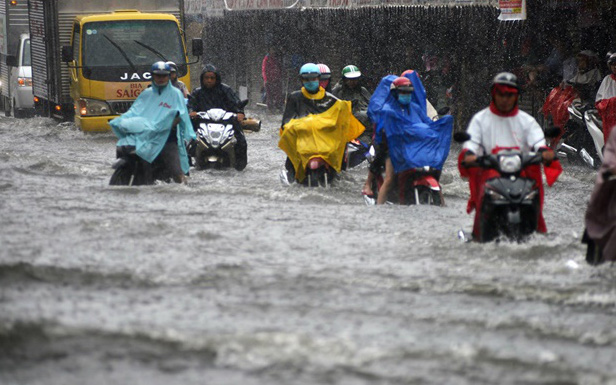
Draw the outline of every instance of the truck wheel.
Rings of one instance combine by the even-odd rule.
[[[22,111],[16,109],[15,106],[16,104],[14,98],[11,103],[10,114],[15,118],[22,118],[23,116],[23,115]]]

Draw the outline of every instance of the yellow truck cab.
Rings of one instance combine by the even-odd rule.
[[[190,88],[190,77],[183,25],[184,0],[123,0],[121,4],[132,8],[110,10],[117,1],[93,0],[30,0],[30,23],[33,69],[33,88],[36,108],[39,114],[73,121],[83,131],[110,131],[108,122],[128,110],[138,95],[151,84],[150,70],[153,63],[159,61],[173,61],[178,67],[178,78]],[[192,48],[194,56],[200,56],[203,50],[201,39],[193,39]]]
[[[75,124],[84,131],[97,131],[110,129],[107,122],[111,119],[128,110],[133,101],[151,82],[150,67],[156,61],[172,61],[178,65],[178,78],[186,84],[190,85],[190,77],[184,45],[177,19],[172,15],[142,13],[136,10],[119,10],[109,14],[77,17],[73,25],[70,52],[65,52],[73,55],[67,57],[70,76],[70,96],[74,102]]]

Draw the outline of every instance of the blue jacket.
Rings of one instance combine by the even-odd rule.
[[[427,116],[426,97],[425,90],[418,75],[414,73],[407,75],[413,83],[414,89],[410,106],[402,106],[390,92],[390,85],[397,76],[389,75],[383,78],[374,93],[368,108],[368,113],[371,119],[376,122],[376,131],[375,142],[380,144],[385,133],[390,155],[396,174],[412,168],[428,166],[441,170],[448,155],[451,142],[451,134],[453,127],[453,117],[446,116],[434,122]]]
[[[169,82],[166,86],[160,87],[153,85],[142,92],[137,98],[129,110],[119,117],[114,119],[109,122],[113,132],[119,139],[117,146],[131,145],[136,147],[136,152],[138,156],[150,163],[159,155],[165,145],[170,134],[173,121],[177,115],[181,120],[177,126],[177,140],[182,170],[187,174],[189,170],[189,162],[185,144],[196,137],[190,119],[183,94]]]

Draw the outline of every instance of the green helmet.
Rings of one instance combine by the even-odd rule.
[[[350,79],[357,78],[361,77],[361,73],[358,67],[354,65],[346,65],[342,70],[342,77]]]

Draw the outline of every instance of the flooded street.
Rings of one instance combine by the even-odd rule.
[[[263,130],[247,134],[249,166],[243,171],[192,171],[188,186],[109,187],[116,140],[112,133],[92,135],[49,119],[0,118],[0,385],[128,384],[338,384],[616,384],[616,268],[607,264],[594,269],[586,264],[581,239],[584,211],[597,173],[563,162],[564,172],[553,188],[547,188],[545,214],[549,234],[534,236],[528,243],[466,244],[457,239],[458,229],[471,230],[472,216],[465,214],[468,184],[459,177],[455,164],[459,148],[454,146],[441,177],[447,207],[366,207],[360,193],[368,169],[365,164],[342,175],[332,188],[283,187],[278,175],[286,156],[277,147],[280,116],[263,116]]]

